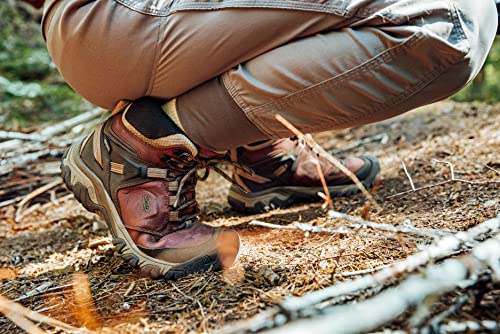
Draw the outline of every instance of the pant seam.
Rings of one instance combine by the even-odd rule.
[[[152,92],[155,86],[156,80],[157,72],[159,65],[160,51],[159,53],[160,43],[160,36],[162,31],[161,27],[165,21],[165,17],[158,17],[158,31],[155,46],[154,56],[152,70],[151,68],[150,80],[147,91],[146,90],[145,96],[149,96]]]
[[[449,16],[451,19],[455,28],[457,29],[459,37],[461,41],[469,41],[469,40],[464,30],[461,22],[460,21],[458,13],[459,13],[459,10],[451,0],[447,0],[448,4],[450,5]],[[463,51],[468,54],[470,51],[470,43],[468,43],[467,49]]]
[[[229,77],[228,72],[227,72],[222,75],[222,81],[226,89],[235,102],[237,103],[242,110],[247,110],[250,108],[242,98],[238,90]]]
[[[396,56],[401,53],[406,49],[413,47],[419,42],[423,40],[424,34],[420,32],[416,32],[408,40],[389,49],[348,71],[301,90],[288,95],[275,101],[271,101],[263,105],[252,108],[246,110],[247,117],[255,123],[256,122],[260,128],[266,129],[266,133],[274,136],[278,135],[271,128],[259,119],[257,115],[267,110],[280,110],[296,98],[303,98],[312,94],[316,91],[340,82],[356,77],[376,68],[385,63],[390,61]]]
[[[243,99],[242,99],[238,90],[229,77],[226,72],[222,76],[222,82],[228,93],[233,100],[239,107],[247,119],[259,129],[263,133],[268,133],[260,125],[253,120],[253,119],[245,110],[249,109],[249,107]]]
[[[246,1],[241,1],[229,3],[217,2],[210,1],[206,2],[190,3],[191,2],[184,3],[180,2],[174,2],[170,10],[170,14],[178,11],[189,10],[214,10],[228,8],[240,8],[244,7],[249,8],[259,8],[282,9],[298,10],[319,12],[335,14],[346,17],[352,17],[357,11],[351,11],[345,7],[345,3],[338,1],[332,4],[321,4],[314,2],[305,2],[307,1],[293,3],[285,1],[281,3],[271,3],[273,2],[265,3],[266,2],[258,3],[254,0],[248,0]]]

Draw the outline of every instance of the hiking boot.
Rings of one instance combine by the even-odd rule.
[[[231,151],[231,158],[252,169],[254,174],[248,173],[242,170],[236,170],[233,174],[233,186],[229,189],[228,201],[235,210],[246,212],[264,212],[272,209],[288,207],[295,203],[320,199],[317,192],[324,192],[315,162],[316,156],[302,141],[296,138],[273,141],[267,141],[245,146]],[[358,187],[354,184],[352,180],[324,158],[318,157],[331,197],[351,195],[359,191]],[[353,158],[349,158],[342,161],[345,166],[356,175],[365,187],[371,187],[380,169],[379,161],[371,155]]]
[[[235,231],[216,228],[201,223],[198,218],[199,207],[195,197],[195,186],[199,178],[197,170],[210,168],[221,159],[221,155],[198,148],[165,112],[159,101],[149,98],[144,98],[130,104],[123,110],[107,119],[91,134],[82,141],[74,143],[64,155],[61,167],[63,180],[78,200],[89,210],[101,214],[107,223],[118,253],[133,266],[140,268],[141,273],[156,278],[176,279],[191,273],[226,268],[232,265],[238,255],[240,244],[239,236]]]

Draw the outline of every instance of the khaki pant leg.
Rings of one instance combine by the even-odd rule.
[[[262,54],[226,72],[216,80],[214,79],[183,95],[178,100],[180,117],[189,134],[204,147],[215,149],[225,149],[261,139],[285,137],[291,135],[275,118],[275,114],[281,114],[305,132],[316,132],[355,126],[385,119],[449,96],[461,88],[478,73],[485,60],[495,35],[496,18],[493,1],[483,0],[472,4],[466,0],[454,1],[421,1],[416,2],[400,1],[349,24],[341,30],[327,31],[293,41]],[[254,126],[243,120],[238,123],[234,114],[246,115]]]

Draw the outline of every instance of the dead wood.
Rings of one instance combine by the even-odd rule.
[[[395,240],[399,240],[400,238],[390,235],[378,235],[361,232],[359,232],[359,228],[364,228],[361,226],[343,226],[334,228],[332,227],[328,227],[314,226],[307,224],[296,222],[289,225],[283,225],[273,224],[255,220],[253,220],[248,224],[252,226],[257,226],[275,229],[280,229],[297,230],[305,232],[320,233],[329,233],[351,235],[356,235],[361,237],[365,237],[384,240],[391,239]]]
[[[416,306],[431,295],[440,295],[457,288],[467,280],[468,285],[477,280],[480,273],[484,273],[488,270],[493,270],[492,279],[496,281],[500,280],[500,233],[485,242],[480,242],[472,248],[471,253],[456,259],[449,259],[438,265],[431,265],[420,274],[410,276],[396,287],[382,292],[374,297],[356,303],[331,307],[322,311],[321,314],[308,319],[297,320],[271,330],[265,333],[285,333],[289,334],[309,332],[314,333],[355,333],[368,332],[392,321],[412,306]],[[300,302],[308,296],[294,299],[294,306],[296,310]],[[363,321],[359,321],[359,316],[363,314]],[[288,313],[288,319],[294,318]],[[310,304],[306,302],[302,307]],[[286,312],[289,308],[284,308]]]
[[[435,238],[455,233],[458,231],[448,230],[444,230],[435,228],[429,229],[405,225],[404,226],[388,224],[371,222],[361,218],[338,212],[331,210],[328,212],[328,216],[333,219],[340,219],[349,221],[355,223],[355,225],[350,225],[346,227],[353,228],[357,228],[359,229],[366,228],[383,231],[398,233],[409,233],[424,236]]]
[[[261,315],[255,318],[235,325],[234,330],[228,327],[222,333],[255,332],[272,327],[279,327],[292,319],[297,319],[314,314],[317,306],[333,298],[344,296],[381,285],[386,285],[423,266],[448,257],[454,254],[457,250],[478,244],[475,248],[472,255],[461,260],[447,260],[454,261],[438,270],[440,274],[431,279],[433,284],[421,284],[427,277],[420,277],[417,286],[410,279],[405,287],[405,291],[420,291],[420,296],[428,295],[437,291],[446,290],[455,286],[457,282],[464,280],[468,274],[467,267],[471,261],[475,263],[475,270],[485,269],[486,264],[494,271],[496,275],[500,275],[500,234],[488,242],[478,242],[477,239],[486,237],[500,231],[500,215],[498,217],[488,220],[466,231],[446,236],[425,247],[420,251],[404,260],[390,265],[372,275],[367,275],[352,281],[342,282],[321,290],[315,291],[300,297],[289,297],[279,304],[279,308],[274,308],[268,311],[265,316]],[[368,311],[366,306],[361,310],[354,308],[350,305],[340,306],[346,308],[339,309],[350,321],[354,319],[358,320],[359,314],[369,313],[385,307],[375,306],[381,303],[386,304],[381,297],[374,302],[369,301],[365,304],[375,308]],[[342,326],[336,326],[338,323],[337,312],[332,312],[334,320],[328,319],[329,324],[335,324],[336,328],[355,328],[359,330],[354,330],[350,332],[360,332],[359,325],[342,322]],[[394,305],[399,305],[390,312],[390,319],[399,311],[404,300],[399,299],[398,293],[392,293],[383,297],[394,298]],[[299,328],[303,332],[305,327],[295,327],[283,327],[283,331],[279,328],[276,332],[291,333]],[[321,331],[322,326],[313,322],[315,329],[311,332]],[[456,276],[451,279],[447,272],[453,269]],[[379,322],[378,317],[374,320],[378,323],[372,329],[386,322]],[[438,277],[446,277],[443,283]],[[325,326],[331,333],[333,328]],[[435,291],[436,285],[441,289]],[[314,327],[310,326],[308,332]],[[357,314],[353,319],[352,314]]]
[[[15,220],[16,222],[20,222],[22,220],[23,216],[23,209],[24,205],[34,198],[55,187],[63,183],[61,178],[56,178],[56,179],[49,183],[37,189],[29,194],[25,197],[23,199],[18,205],[18,208],[16,212]]]
[[[81,328],[81,330],[70,325],[37,312],[28,309],[19,304],[12,301],[5,297],[0,295],[0,312],[13,321],[17,325],[25,330],[29,333],[46,333],[33,322],[42,323],[65,330],[70,333],[75,333],[75,332],[88,334],[95,333],[88,330]]]
[[[441,325],[438,333],[444,334],[449,333],[465,333],[478,332],[482,333],[487,332],[498,333],[500,330],[500,322],[493,320],[484,320],[479,322],[469,321],[460,322],[456,321],[450,321],[449,323]]]

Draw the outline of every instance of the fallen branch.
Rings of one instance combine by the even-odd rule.
[[[42,323],[71,332],[86,333],[96,333],[83,328],[77,328],[65,323],[26,308],[20,304],[14,302],[5,297],[0,295],[0,312],[13,321],[17,325],[29,333],[46,333],[32,322]]]
[[[468,292],[456,298],[450,306],[430,319],[428,322],[428,326],[424,326],[419,332],[423,334],[430,333],[435,333],[439,332],[441,326],[444,320],[454,314],[458,312],[469,300],[472,296],[472,292],[468,290]]]
[[[49,149],[44,149],[30,153],[22,154],[16,154],[16,158],[0,161],[0,176],[8,174],[12,172],[16,168],[37,160],[44,156],[49,155],[52,151]]]
[[[477,243],[476,239],[481,238],[500,231],[500,215],[482,223],[466,231],[446,236],[425,247],[420,251],[402,261],[392,264],[372,275],[367,275],[354,280],[339,283],[321,290],[311,292],[301,297],[288,297],[280,303],[279,308],[274,308],[259,316],[235,325],[222,331],[224,333],[247,332],[255,332],[268,328],[282,325],[289,320],[311,315],[311,310],[321,303],[328,304],[326,301],[343,296],[347,296],[382,285],[386,285],[429,263],[449,257],[459,250],[469,247],[469,245]],[[495,244],[488,243],[488,247],[480,248],[484,253],[499,247],[497,239]],[[500,275],[500,263],[492,261],[489,265]],[[442,277],[448,278],[446,272]],[[357,313],[357,318],[363,313]],[[307,332],[314,332],[311,328]]]
[[[331,233],[349,235],[356,235],[361,237],[365,237],[377,239],[388,240],[386,239],[400,240],[400,238],[393,236],[383,236],[365,233],[359,232],[351,229],[347,226],[344,226],[336,228],[326,227],[314,226],[307,224],[295,222],[289,225],[281,225],[263,222],[261,221],[253,220],[248,224],[252,226],[257,226],[269,228],[274,229],[278,229],[299,230],[304,232],[321,233]]]
[[[444,258],[456,251],[460,249],[466,244],[472,242],[479,237],[492,232],[497,232],[500,228],[500,215],[498,217],[488,220],[472,228],[465,232],[459,232],[454,235],[450,235],[436,241],[432,244],[423,248],[421,251],[410,256],[405,260],[396,263],[372,275],[363,277],[356,280],[341,283],[322,290],[312,292],[302,297],[290,297],[284,300],[281,304],[282,308],[290,312],[297,311],[305,307],[310,307],[327,299],[350,293],[386,282],[392,278],[397,277],[404,273],[411,272],[417,268],[430,262]]]
[[[267,333],[285,333],[289,334],[309,332],[314,333],[361,333],[373,330],[394,320],[409,308],[417,305],[430,296],[440,296],[456,288],[466,280],[472,280],[477,279],[478,275],[489,269],[493,269],[493,280],[500,280],[500,272],[495,272],[498,268],[490,267],[492,263],[500,263],[500,233],[493,238],[479,244],[472,249],[471,254],[455,259],[449,259],[438,265],[429,266],[423,273],[409,277],[398,286],[382,292],[376,296],[356,303],[337,306],[322,311],[327,314],[308,319],[295,321],[270,331]],[[359,316],[363,314],[363,321],[359,321]]]
[[[74,127],[79,124],[88,122],[103,114],[103,110],[99,108],[95,108],[70,119],[45,128],[32,134],[38,136],[41,140],[46,141],[51,140],[54,135],[64,132]],[[22,146],[23,141],[18,139],[13,139],[0,143],[0,152],[4,150],[11,151],[17,147]]]
[[[343,173],[347,175],[351,179],[370,202],[377,211],[382,211],[382,208],[378,204],[373,197],[359,180],[356,175],[343,165],[339,160],[335,158],[327,152],[310,137],[305,135],[301,132],[294,126],[288,121],[280,115],[275,115],[276,119],[292,132],[296,136],[302,140],[313,152],[329,161],[329,162],[335,166]]]
[[[457,231],[452,230],[434,229],[421,228],[410,226],[404,226],[394,225],[390,224],[378,223],[367,221],[361,218],[338,212],[331,210],[328,213],[328,217],[334,219],[341,219],[349,221],[356,224],[348,226],[350,228],[369,228],[377,230],[398,233],[410,233],[434,238],[445,235],[456,233]]]
[[[0,140],[6,140],[15,139],[33,141],[43,141],[44,139],[43,137],[37,134],[30,134],[18,132],[6,131],[1,131],[0,129]]]
[[[56,178],[56,179],[49,183],[35,190],[29,194],[25,197],[23,199],[18,205],[18,208],[16,212],[15,220],[16,222],[20,222],[24,216],[23,211],[24,205],[34,198],[55,187],[63,183],[61,178]]]
[[[467,333],[479,331],[482,332],[487,331],[496,332],[500,331],[500,322],[491,320],[484,320],[479,322],[467,321],[463,322],[451,321],[448,323],[440,326],[439,333],[445,334],[446,333],[462,333],[466,332]]]

